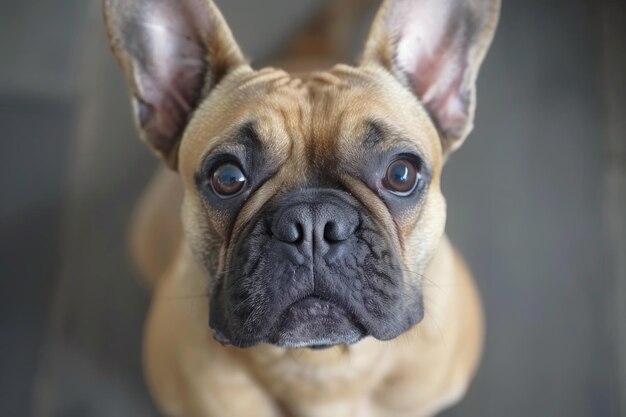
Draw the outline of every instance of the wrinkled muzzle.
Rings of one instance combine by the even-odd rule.
[[[211,293],[210,325],[218,342],[243,347],[248,347],[265,342],[288,348],[305,347],[323,347],[340,344],[352,344],[369,335],[382,340],[395,338],[422,319],[423,309],[419,280],[415,277],[406,277],[388,231],[381,230],[363,206],[346,192],[333,189],[308,188],[294,191],[271,200],[238,237],[226,272]]]

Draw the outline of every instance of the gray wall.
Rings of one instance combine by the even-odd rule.
[[[623,85],[614,85],[612,43],[625,44],[618,33],[606,33],[607,17],[597,11],[604,3],[575,0],[506,1],[498,34],[479,81],[479,104],[475,131],[445,168],[443,188],[448,200],[448,234],[463,251],[477,277],[486,308],[488,329],[484,362],[467,398],[446,416],[626,416],[626,409],[618,407],[625,389],[617,369],[620,357],[616,313],[625,299],[615,296],[624,256],[619,233],[606,212],[626,212],[626,202],[612,189],[623,175],[623,161],[607,151],[609,136],[619,143],[619,134],[605,114],[625,99]],[[0,399],[3,415],[94,416],[155,415],[140,374],[140,336],[149,295],[137,285],[123,244],[132,206],[156,164],[137,140],[131,124],[125,85],[104,40],[98,3],[73,0],[14,2],[3,0],[0,4],[0,124],[6,136],[0,143],[1,306]],[[265,61],[322,1],[217,0],[248,55]],[[607,185],[608,167],[613,167],[617,180]]]

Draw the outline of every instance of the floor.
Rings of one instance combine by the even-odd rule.
[[[485,305],[488,328],[484,361],[466,399],[444,416],[626,416],[621,395],[626,389],[617,367],[624,354],[618,347],[615,323],[617,266],[623,255],[611,248],[611,229],[606,214],[607,125],[605,111],[607,104],[598,39],[591,2],[580,0],[531,0],[505,3],[498,34],[479,81],[479,104],[475,131],[445,168],[443,188],[448,200],[448,234],[466,256],[477,278]],[[98,1],[62,0],[0,3],[0,123],[6,136],[0,143],[0,261],[0,324],[4,334],[0,348],[0,402],[4,416],[156,416],[140,374],[140,337],[149,295],[136,283],[123,241],[134,202],[156,164],[137,139],[131,123],[126,88],[104,40]],[[218,1],[240,42],[253,58],[266,59],[321,1],[266,0],[262,3],[243,0]]]

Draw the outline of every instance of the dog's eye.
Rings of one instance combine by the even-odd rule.
[[[396,195],[406,196],[412,193],[421,179],[421,176],[415,163],[408,159],[397,159],[388,166],[385,177],[382,182],[383,186]]]
[[[223,198],[233,197],[243,189],[247,180],[245,175],[238,164],[231,162],[227,162],[218,166],[213,172],[211,179],[211,186],[216,195]]]

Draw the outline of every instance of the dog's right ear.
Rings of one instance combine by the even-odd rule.
[[[228,73],[239,66],[246,65],[244,58],[221,14],[212,0],[104,0],[104,13],[110,43],[114,53],[125,74],[131,90],[136,123],[142,139],[173,169],[177,168],[179,141],[191,115],[201,99]]]

